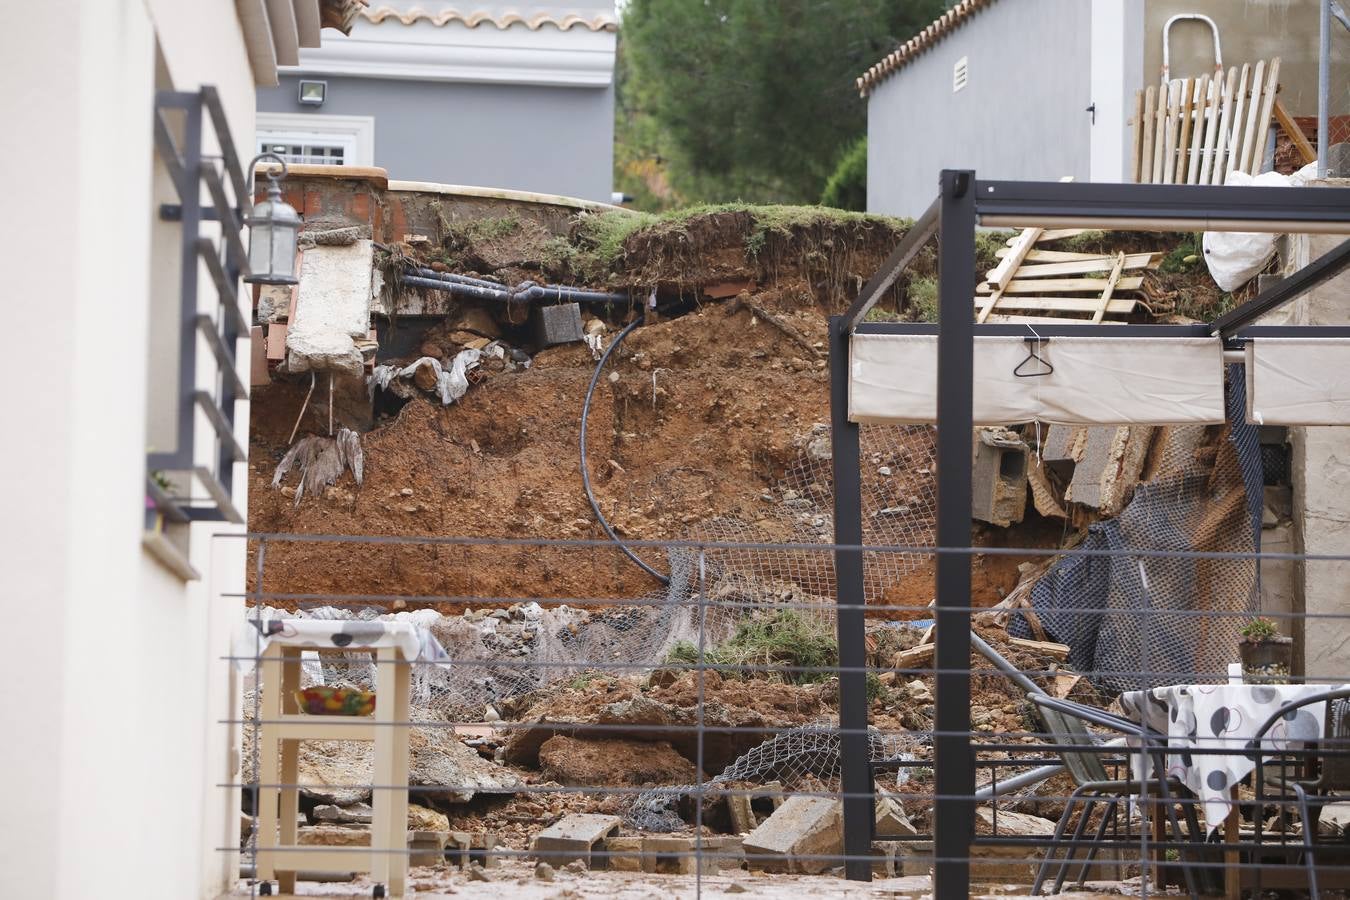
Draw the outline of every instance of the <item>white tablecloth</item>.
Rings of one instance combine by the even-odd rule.
[[[353,650],[394,647],[399,649],[404,659],[446,664],[450,657],[428,628],[410,622],[387,620],[346,620],[274,617],[264,616],[260,619],[250,616],[236,636],[233,656],[242,664],[250,664],[273,643],[316,650]]]
[[[1284,706],[1310,695],[1333,689],[1330,685],[1291,685],[1209,684],[1171,686],[1121,694],[1120,705],[1127,715],[1168,737],[1167,774],[1176,777],[1202,800],[1208,829],[1212,831],[1224,820],[1231,808],[1230,789],[1255,769],[1255,760],[1244,752],[1249,742],[1269,717]],[[1263,745],[1272,750],[1286,749],[1323,736],[1327,704],[1318,702],[1299,709],[1270,727]],[[1232,753],[1190,753],[1191,749],[1226,750]]]

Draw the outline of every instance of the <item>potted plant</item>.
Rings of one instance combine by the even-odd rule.
[[[1280,634],[1274,622],[1268,618],[1257,617],[1242,628],[1239,649],[1245,679],[1253,682],[1264,683],[1288,683],[1292,664],[1292,638]]]

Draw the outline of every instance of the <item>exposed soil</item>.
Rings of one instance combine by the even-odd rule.
[[[712,519],[750,523],[771,540],[791,538],[765,510],[764,494],[800,461],[813,427],[827,421],[826,315],[841,310],[903,232],[900,224],[874,217],[757,215],[722,209],[632,231],[597,271],[596,227],[581,223],[563,252],[541,229],[484,228],[448,236],[444,248],[419,255],[441,267],[474,265],[504,277],[590,277],[589,286],[656,289],[667,315],[634,331],[609,364],[590,411],[588,464],[597,499],[619,535],[633,540],[678,540]],[[269,484],[310,385],[302,376],[255,389],[252,406],[249,524],[253,532],[407,537],[605,540],[583,492],[578,449],[582,403],[596,364],[588,347],[574,343],[537,352],[529,370],[491,371],[456,404],[444,408],[428,396],[413,399],[386,419],[374,419],[363,385],[338,386],[334,421],[364,432],[365,482],[358,488],[348,474],[324,494],[299,503]],[[264,588],[288,594],[404,599],[409,606],[433,604],[446,613],[500,599],[624,599],[649,595],[661,586],[607,544],[590,548],[414,543],[276,543],[267,545]],[[993,556],[975,560],[973,592],[977,607],[998,602],[1016,582],[1019,557]],[[900,617],[918,617],[933,595],[931,562],[900,576],[878,601],[912,608]],[[1058,544],[1057,524],[1034,518],[1015,530],[977,528],[976,542],[1005,546]],[[933,275],[932,251],[918,259],[883,303],[901,318],[916,314],[906,295],[913,281]],[[865,490],[890,490],[900,503],[920,485],[931,491],[932,469],[917,466],[882,486],[864,465]],[[1090,237],[1093,249],[1163,247],[1159,235]],[[302,420],[301,434],[327,428],[327,389],[320,385]],[[1209,279],[1161,274],[1152,277],[1173,293]],[[668,569],[663,552],[651,548],[639,551],[659,572]],[[527,332],[497,316],[510,341]],[[445,353],[452,350],[442,326],[431,335]],[[728,283],[740,296],[710,300]],[[398,322],[398,328],[425,329],[436,323]],[[537,270],[520,268],[520,260],[538,261]],[[607,344],[623,318],[608,324]],[[986,256],[1002,241],[983,241]]]

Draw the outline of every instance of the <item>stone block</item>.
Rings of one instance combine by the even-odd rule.
[[[579,303],[564,303],[548,306],[534,306],[531,310],[536,342],[540,348],[583,341],[584,335]]]
[[[842,803],[827,797],[792,796],[767,819],[745,838],[743,843],[748,866],[753,870],[817,874],[838,864],[836,860],[817,858],[841,855],[842,851]]]
[[[307,846],[369,846],[371,838],[370,826],[360,825],[326,825],[303,826],[298,830],[297,844]]]
[[[592,853],[605,838],[617,836],[621,822],[620,817],[594,814],[573,814],[565,817],[537,834],[532,844],[533,855],[539,860],[548,862],[556,867],[564,865],[574,860],[581,860],[589,869],[603,866],[604,858],[599,856],[595,861],[598,865],[592,864]]]
[[[341,806],[330,804],[322,804],[316,805],[312,813],[313,818],[320,823],[349,824],[347,823],[370,824],[373,820],[373,808],[368,804],[359,802],[345,806]]]
[[[981,428],[976,430],[976,436],[972,448],[972,518],[1004,527],[1022,521],[1025,511],[1027,491],[1028,447],[1014,432],[999,428]]]
[[[302,256],[300,267],[301,290],[298,295],[294,315],[290,317],[286,338],[287,368],[291,372],[341,370],[359,377],[364,362],[354,343],[355,338],[365,339],[370,326],[372,264],[372,243],[367,239],[345,246],[317,246],[307,250]]]
[[[743,841],[740,837],[728,835],[705,837],[704,842],[705,850],[715,862],[715,868],[720,871],[731,870],[738,870],[744,867],[745,857]]]

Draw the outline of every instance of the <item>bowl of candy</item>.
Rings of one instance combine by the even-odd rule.
[[[369,716],[374,712],[376,696],[374,692],[351,687],[333,686],[316,686],[295,691],[295,695],[302,711],[311,715]]]

